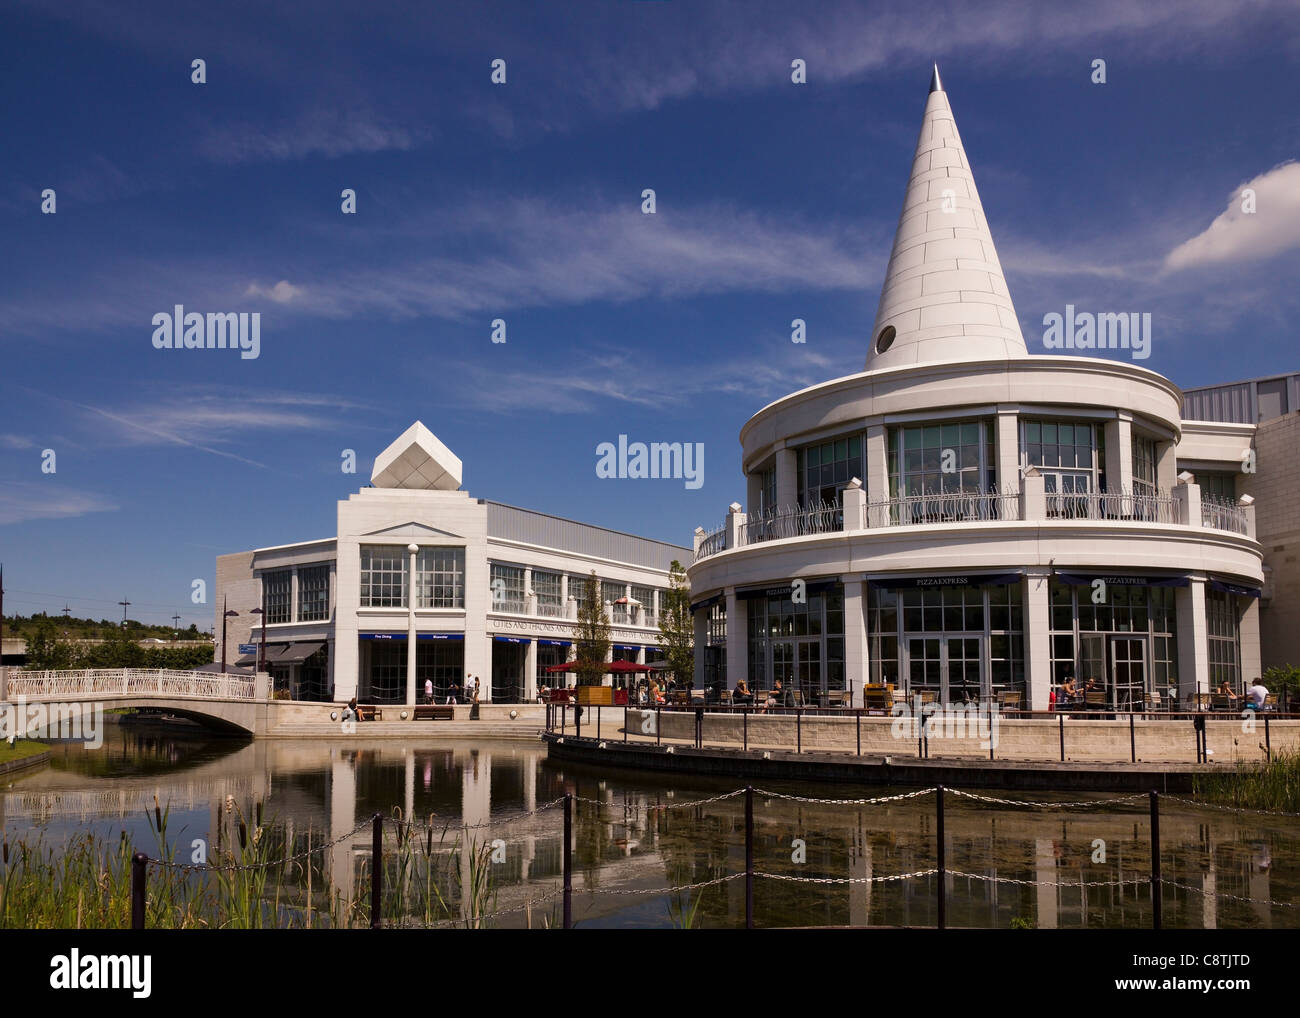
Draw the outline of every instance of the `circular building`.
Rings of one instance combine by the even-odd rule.
[[[1051,693],[1072,677],[1095,706],[1148,709],[1183,706],[1226,680],[1237,690],[1259,670],[1258,602],[1263,576],[1250,496],[1253,425],[1183,421],[1181,390],[1167,378],[1133,363],[1091,354],[1029,356],[967,158],[936,68],[863,371],[797,391],[759,410],[740,430],[748,507],[733,502],[721,529],[696,532],[691,581],[698,672],[705,685],[746,679],[751,689],[794,688],[801,704],[886,705],[903,696],[951,702],[994,700],[1008,707],[1047,709]],[[1060,331],[1065,349],[1139,352],[1149,340],[1149,317],[1067,309]]]

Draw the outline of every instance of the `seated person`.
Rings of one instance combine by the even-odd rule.
[[[1216,692],[1220,695],[1226,696],[1229,700],[1229,702],[1237,700],[1238,696],[1232,690],[1228,681],[1224,678],[1221,682]]]
[[[783,688],[782,680],[778,678],[775,681],[773,689],[769,693],[764,705],[764,709],[781,706],[785,695]]]
[[[1262,684],[1259,678],[1255,678],[1247,691],[1246,698],[1245,708],[1258,711],[1263,709],[1268,693],[1267,689]]]
[[[746,680],[740,679],[733,694],[733,702],[737,704],[744,705],[752,704],[753,700],[753,696],[748,687]]]
[[[365,721],[363,709],[358,705],[356,698],[352,697],[342,713],[341,719],[343,722],[354,721]]]
[[[1067,704],[1074,702],[1079,698],[1080,694],[1073,676],[1068,676],[1061,686],[1062,701]]]

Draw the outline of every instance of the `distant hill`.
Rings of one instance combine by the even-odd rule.
[[[105,641],[116,638],[124,631],[129,640],[157,639],[169,642],[173,640],[202,640],[210,642],[211,638],[192,624],[187,628],[175,629],[169,625],[146,624],[128,619],[124,628],[122,622],[105,619],[97,620],[78,617],[37,613],[30,616],[15,615],[4,617],[3,633],[6,638],[16,638],[30,641],[43,626],[52,626],[55,634],[70,641],[94,640]]]

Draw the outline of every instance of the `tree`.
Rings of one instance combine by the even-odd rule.
[[[579,606],[576,644],[578,685],[600,685],[606,672],[605,662],[611,650],[610,629],[610,620],[601,597],[601,585],[594,570],[587,581],[581,595]]]
[[[679,684],[689,687],[693,685],[694,663],[694,620],[690,605],[690,593],[685,571],[679,561],[673,560],[670,567],[670,585],[661,608],[659,621],[660,641],[667,661]]]

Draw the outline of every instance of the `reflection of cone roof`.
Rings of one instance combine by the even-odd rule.
[[[869,370],[925,362],[1029,356],[1024,341],[972,175],[936,65],[933,76],[904,202],[882,290],[865,366]],[[896,336],[885,352],[876,351],[882,331],[892,325]]]

